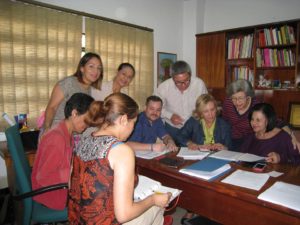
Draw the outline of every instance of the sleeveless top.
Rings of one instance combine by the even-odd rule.
[[[94,137],[91,135],[82,138],[82,140],[75,149],[75,154],[73,164],[73,170],[71,178],[71,186],[69,192],[68,212],[69,222],[71,225],[76,224],[86,224],[117,225],[119,224],[115,217],[113,199],[113,183],[114,173],[109,164],[108,158],[107,157],[111,148],[122,143],[112,136],[102,136]]]
[[[83,89],[80,84],[76,76],[68,76],[62,79],[63,80],[58,81],[58,84],[62,91],[64,96],[64,98],[63,100],[58,107],[53,119],[51,126],[52,127],[57,124],[66,117],[64,115],[64,110],[66,103],[73,94],[78,93],[84,93],[90,95],[91,95],[91,87],[90,87],[87,89]]]

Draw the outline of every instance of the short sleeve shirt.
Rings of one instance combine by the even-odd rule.
[[[151,124],[147,118],[144,112],[143,112],[139,114],[139,117],[132,134],[127,141],[131,141],[145,143],[155,143],[157,139],[158,138],[162,139],[167,133],[163,122],[161,118],[160,118],[156,120]]]

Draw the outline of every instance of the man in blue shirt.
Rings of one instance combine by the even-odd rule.
[[[127,141],[127,144],[131,146],[135,150],[143,150],[162,151],[167,149],[172,151],[176,151],[177,147],[174,142],[170,135],[166,132],[164,124],[161,118],[162,104],[162,100],[157,96],[151,96],[147,98],[144,112],[140,113],[133,132]],[[156,143],[157,138],[161,139],[163,143]]]

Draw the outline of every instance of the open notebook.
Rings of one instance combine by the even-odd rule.
[[[264,161],[265,159],[265,157],[258,156],[253,154],[247,153],[236,152],[227,150],[222,150],[210,155],[209,157],[221,159],[225,160],[236,161],[254,162],[259,161]]]
[[[157,152],[148,150],[135,150],[135,156],[139,158],[148,159],[152,159],[163,155],[171,151],[168,150],[165,150],[161,152]]]
[[[137,186],[134,191],[134,199],[135,201],[139,201],[144,199],[149,196],[155,193],[165,193],[169,192],[172,193],[172,197],[171,197],[169,202],[170,202],[176,198],[182,191],[178,189],[173,188],[164,186],[159,182],[145,176],[139,175],[138,178],[139,181]]]
[[[193,150],[189,149],[186,147],[181,147],[179,153],[178,152],[177,157],[181,157],[187,160],[199,160],[203,159],[210,154],[210,151]]]

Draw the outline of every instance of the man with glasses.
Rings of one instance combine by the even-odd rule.
[[[196,99],[201,95],[207,93],[207,89],[203,81],[199,78],[191,75],[191,69],[188,63],[184,61],[178,61],[173,64],[172,69],[171,76],[172,77],[160,84],[155,94],[160,97],[163,101],[162,118],[164,119],[167,132],[171,135],[176,142],[176,137],[179,130],[184,124],[188,118],[192,115],[192,112],[195,107]]]

